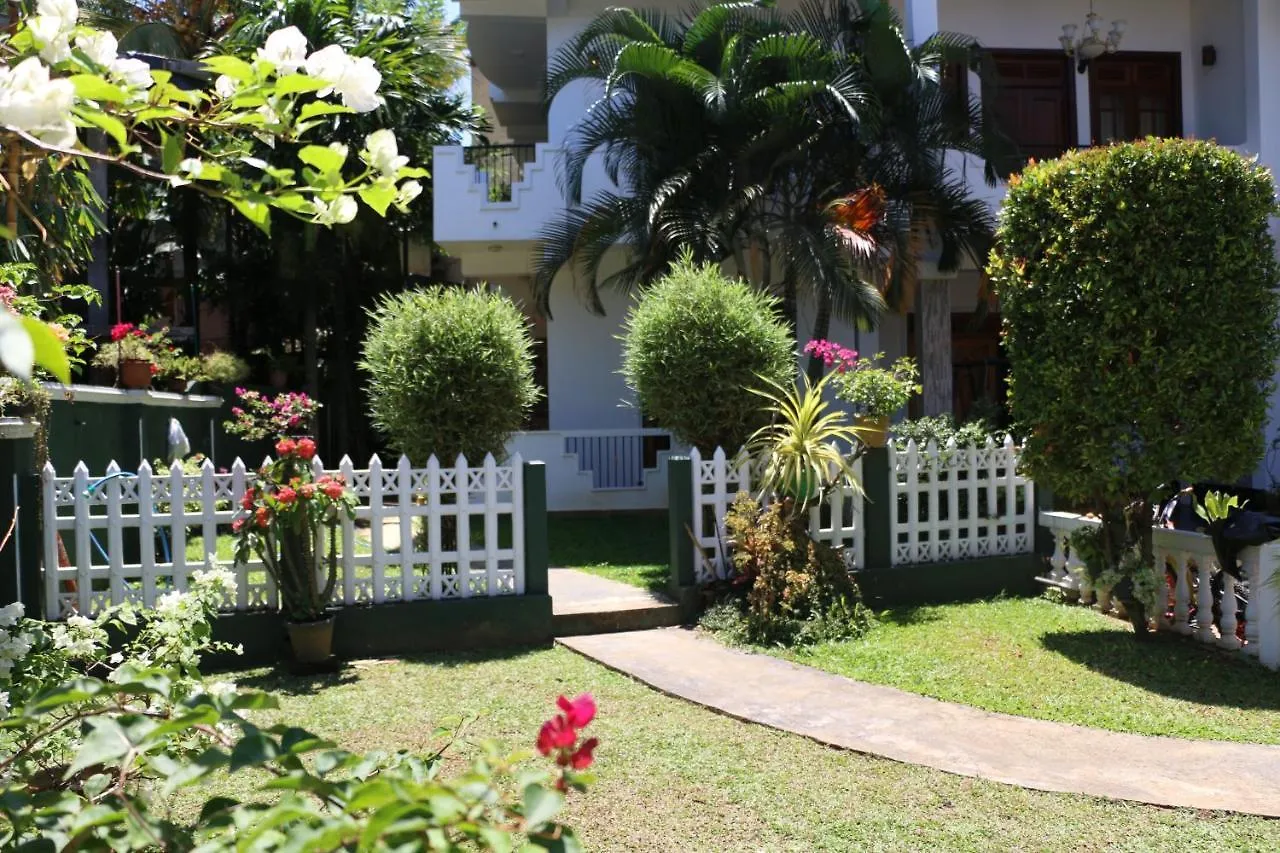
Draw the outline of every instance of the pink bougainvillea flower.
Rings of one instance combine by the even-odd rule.
[[[574,770],[583,770],[589,767],[593,763],[594,757],[593,753],[599,742],[598,739],[593,737],[586,740],[581,745],[570,757],[570,764]]]
[[[545,756],[549,755],[553,752],[571,747],[578,737],[576,732],[563,715],[557,715],[543,724],[540,730],[536,743],[536,747],[541,754]]]
[[[286,505],[291,504],[297,499],[297,493],[294,488],[288,486],[284,486],[276,491],[276,497],[279,502]]]
[[[571,701],[562,696],[557,699],[557,704],[564,712],[569,725],[576,729],[584,728],[591,723],[596,713],[596,706],[591,693],[584,693]]]
[[[297,448],[296,442],[292,439],[287,437],[279,440],[275,446],[275,450],[280,457],[285,457],[293,454]]]
[[[240,533],[244,527],[247,519],[242,517],[234,519],[232,523],[232,529],[233,533]]]

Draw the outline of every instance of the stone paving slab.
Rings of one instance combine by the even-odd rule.
[[[663,596],[642,588],[572,569],[550,569],[548,573],[549,592],[553,599],[553,613],[558,614],[571,614],[674,606],[674,602]]]
[[[963,775],[1053,792],[1076,793],[1174,807],[1232,811],[1280,818],[1280,747],[1130,735],[994,713],[855,681],[767,656],[729,649],[686,628],[663,629],[559,639],[564,646],[660,691],[741,719],[798,734],[825,744]]]

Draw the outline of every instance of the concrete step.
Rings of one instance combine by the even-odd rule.
[[[553,600],[553,629],[556,636],[572,636],[633,631],[681,625],[683,621],[680,605],[657,593],[571,569],[552,569],[549,574],[549,590]]]

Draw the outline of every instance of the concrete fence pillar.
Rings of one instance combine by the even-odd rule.
[[[523,462],[523,508],[525,569],[525,595],[546,595],[548,591],[549,549],[547,513],[546,470],[543,461]]]

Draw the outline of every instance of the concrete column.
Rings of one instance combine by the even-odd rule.
[[[938,10],[939,0],[905,0],[905,16],[906,34],[908,42],[914,45],[918,45],[940,30]]]
[[[917,299],[917,350],[919,354],[923,391],[923,413],[927,416],[950,414],[953,410],[953,371],[951,313],[951,279],[924,279],[920,281]]]

